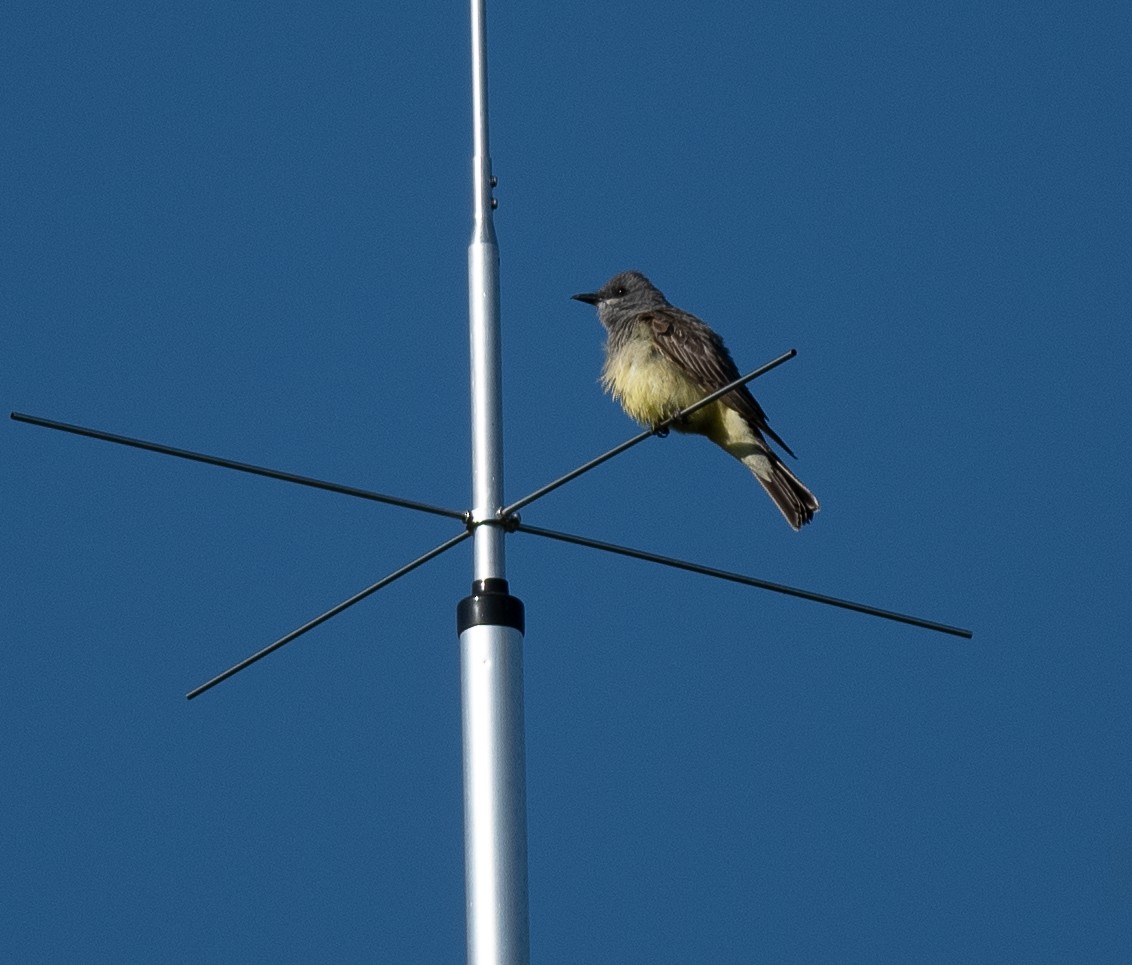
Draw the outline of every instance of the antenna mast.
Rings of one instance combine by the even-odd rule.
[[[493,223],[494,199],[488,136],[485,0],[471,0],[473,124],[473,229],[468,251],[472,464],[474,565],[472,595],[460,601],[456,617],[460,642],[463,739],[467,953],[468,965],[529,965],[523,681],[524,605],[509,594],[505,571],[503,527],[484,521],[496,520],[503,505],[502,420],[499,315],[499,255]]]

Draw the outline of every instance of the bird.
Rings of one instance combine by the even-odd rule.
[[[594,306],[607,335],[601,385],[636,422],[654,429],[679,411],[742,377],[721,337],[701,319],[672,305],[643,273],[626,270],[609,279],[598,291],[575,294],[571,298]],[[757,479],[795,532],[811,521],[820,506],[816,497],[792,472],[767,442],[767,436],[793,458],[794,453],[769,425],[763,410],[745,384],[672,425],[679,432],[703,435],[741,462]]]

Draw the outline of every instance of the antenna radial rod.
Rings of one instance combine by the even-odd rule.
[[[238,673],[338,614],[464,541],[471,534],[465,531],[448,540],[362,590],[219,674],[186,694],[187,699],[191,700]]]
[[[505,576],[504,529],[494,525],[476,525],[496,518],[503,503],[502,420],[499,305],[499,254],[493,223],[493,179],[488,141],[486,18],[485,0],[471,0],[473,147],[473,227],[468,253],[470,381],[471,386],[473,574],[472,595],[459,602],[456,624],[460,643],[463,749],[467,965],[529,965],[523,674],[523,604],[510,594]]]
[[[148,451],[319,489],[463,521],[467,518],[464,512],[313,478],[231,460],[224,458],[115,434],[95,429],[60,422],[12,411],[11,420]]]
[[[514,527],[517,531],[632,558],[816,602],[967,639],[972,639],[972,631],[916,617],[765,580],[623,546],[576,535],[529,525],[521,522]]]

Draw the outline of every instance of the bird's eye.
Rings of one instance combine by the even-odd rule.
[[[613,293],[615,297],[619,297],[623,296],[628,292],[624,286],[618,286]]]

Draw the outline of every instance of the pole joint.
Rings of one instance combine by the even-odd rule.
[[[471,595],[462,599],[457,606],[457,634],[461,635],[472,626],[496,626],[509,627],[518,631],[520,635],[525,635],[525,610],[522,601],[510,594],[507,580],[499,578],[488,578],[474,580]]]

